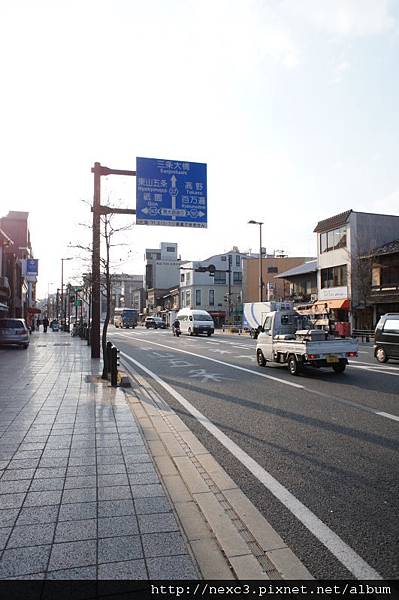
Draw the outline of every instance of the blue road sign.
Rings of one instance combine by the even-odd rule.
[[[26,275],[29,276],[37,276],[38,274],[38,259],[27,259],[26,262]]]
[[[206,164],[169,160],[144,158],[136,157],[136,224],[158,225],[207,228],[207,181],[206,176],[207,168]]]

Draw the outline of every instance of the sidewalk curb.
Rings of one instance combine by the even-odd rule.
[[[129,365],[124,364],[125,370],[132,378],[132,388],[125,391],[128,403],[137,420],[161,478],[177,514],[189,545],[204,579],[278,579],[312,579],[311,574],[257,509],[174,411],[145,379]]]

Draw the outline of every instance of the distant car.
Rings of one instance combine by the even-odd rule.
[[[17,345],[27,349],[29,345],[29,331],[24,319],[14,318],[0,318],[0,345]]]
[[[387,313],[381,317],[376,327],[374,345],[374,355],[378,362],[384,363],[393,358],[399,359],[399,313]]]
[[[150,328],[154,328],[154,329],[158,328],[162,328],[162,329],[166,328],[166,324],[161,317],[146,317],[145,322],[145,326],[147,329]]]

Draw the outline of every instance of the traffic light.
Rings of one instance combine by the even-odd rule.
[[[225,294],[224,297],[225,302],[228,302],[229,300],[229,294]]]

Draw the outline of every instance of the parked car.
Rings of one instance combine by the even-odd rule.
[[[164,322],[162,318],[159,317],[154,316],[150,317],[146,317],[145,322],[145,326],[147,329],[150,328],[155,328],[153,329],[160,328],[165,329],[166,325],[165,320]]]
[[[375,334],[374,355],[378,362],[384,363],[393,358],[399,359],[399,313],[387,313],[381,317],[376,327]]]
[[[14,318],[0,318],[0,345],[17,345],[27,349],[29,345],[29,331],[24,319]]]

